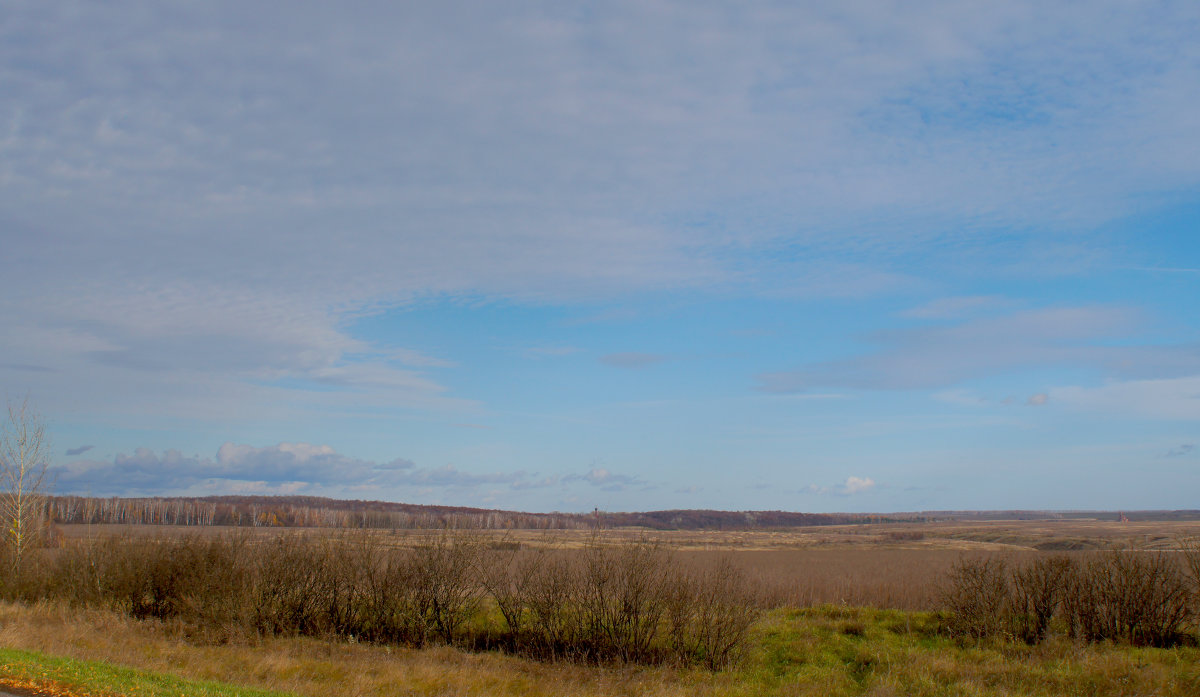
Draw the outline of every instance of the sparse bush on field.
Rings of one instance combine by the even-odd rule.
[[[1135,645],[1170,646],[1181,640],[1195,612],[1195,594],[1178,555],[1161,552],[1117,551],[1101,554],[1079,563],[1065,557],[1044,557],[1011,566],[1003,558],[964,559],[951,571],[944,596],[944,609],[948,610],[947,630],[956,635],[977,638],[1010,634],[1036,644],[1047,637],[1055,621],[1069,634],[1085,641],[1115,640]]]
[[[489,545],[462,533],[430,538],[411,548],[393,548],[370,536],[308,537],[288,534],[256,541],[248,537],[111,538],[62,550],[52,560],[26,564],[19,596],[11,577],[5,586],[8,596],[20,599],[59,598],[77,605],[112,608],[137,619],[169,622],[194,635],[222,641],[240,634],[338,637],[421,646],[431,642],[505,648],[535,657],[590,662],[659,662],[671,655],[717,668],[727,664],[743,643],[756,612],[742,573],[728,564],[700,570],[682,570],[664,549],[642,540],[607,546],[596,543],[581,551],[525,550],[513,545]],[[687,610],[675,605],[682,591]]]
[[[478,542],[467,537],[446,535],[416,548],[409,557],[408,581],[414,600],[412,608],[427,628],[438,635],[444,643],[453,643],[460,627],[476,608],[483,589],[476,574],[477,562],[482,548]]]
[[[385,643],[410,643],[418,646],[428,634],[424,618],[417,617],[415,597],[416,592],[412,585],[411,568],[407,558],[369,539],[358,544],[359,570],[359,601],[361,609],[361,621],[351,635],[366,641]]]
[[[1137,645],[1168,646],[1179,640],[1192,613],[1192,595],[1188,580],[1175,557],[1161,552],[1134,552],[1114,551],[1092,559],[1078,570],[1067,596],[1068,618],[1072,632],[1081,638],[1091,641],[1110,639]]]
[[[953,634],[975,638],[980,638],[998,635],[1008,630],[1008,609],[1011,599],[1007,561],[998,556],[978,559],[964,558],[952,568],[943,595],[944,608],[950,612],[949,629]]]
[[[627,661],[647,660],[665,610],[663,601],[671,560],[664,549],[648,542],[639,541],[612,548],[593,543],[585,551],[582,565],[583,575],[579,590],[581,617],[586,640],[597,655],[614,657]]]
[[[1058,555],[1038,558],[1013,570],[1011,582],[1013,625],[1014,634],[1030,643],[1037,643],[1045,639],[1050,628],[1050,622],[1059,611],[1075,572],[1075,566],[1070,558]]]
[[[561,649],[569,645],[577,633],[577,573],[574,563],[562,554],[542,548],[522,549],[519,545],[493,544],[481,555],[478,572],[481,584],[503,619],[507,633],[506,639],[509,648],[544,656],[558,656]]]
[[[1185,566],[1189,575],[1195,600],[1196,614],[1200,615],[1200,538],[1184,538],[1179,540]]]
[[[582,575],[578,558],[574,556],[554,555],[539,550],[518,572],[525,577],[525,589],[522,602],[528,611],[530,634],[523,647],[551,657],[585,659],[585,649],[580,640],[583,636],[581,613],[579,602]]]
[[[146,539],[112,538],[62,551],[52,559],[40,559],[41,577],[26,584],[25,599],[53,597],[79,605],[111,607],[138,619],[179,620],[192,630],[228,632],[232,628],[245,624],[247,603],[244,591],[250,572],[243,560],[245,540],[233,537],[222,539],[187,536],[173,539]]]
[[[665,595],[671,647],[682,662],[700,661],[714,671],[727,666],[745,645],[748,633],[759,614],[758,604],[743,572],[726,557],[709,566],[698,568],[681,568],[671,573]]]
[[[326,569],[326,559],[314,542],[295,536],[282,536],[268,542],[256,551],[253,582],[250,589],[253,600],[253,629],[266,634],[317,634],[329,629],[320,614],[323,599],[318,592],[323,582],[322,574],[336,569]],[[332,579],[325,579],[324,584],[332,583]]]

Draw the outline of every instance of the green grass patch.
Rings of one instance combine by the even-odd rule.
[[[770,612],[761,622],[747,658],[727,679],[755,694],[851,696],[995,696],[1026,695],[1034,697],[1125,695],[1200,696],[1200,650],[1186,645],[1170,649],[1138,648],[1112,644],[1081,644],[1060,636],[1034,647],[1015,640],[962,641],[944,634],[938,614],[830,606]]]
[[[108,695],[128,695],[132,697],[294,697],[286,693],[247,688],[207,681],[186,680],[175,676],[132,669],[98,661],[87,661],[51,656],[41,653],[16,649],[0,648],[0,678],[10,679],[22,684],[45,686],[51,685],[76,689],[87,694]]]

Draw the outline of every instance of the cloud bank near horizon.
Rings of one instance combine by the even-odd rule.
[[[158,452],[145,447],[104,460],[78,459],[49,468],[56,493],[65,495],[120,496],[299,495],[396,500],[395,496],[454,496],[478,502],[494,502],[498,491],[516,492],[538,489],[554,489],[562,493],[582,485],[618,493],[634,487],[644,491],[658,486],[641,478],[594,467],[585,472],[558,476],[526,471],[471,473],[449,464],[434,468],[420,467],[410,460],[398,458],[385,462],[374,462],[341,455],[330,446],[301,443],[281,443],[274,446],[258,447],[227,442],[218,449],[214,457],[188,456],[173,448]]]

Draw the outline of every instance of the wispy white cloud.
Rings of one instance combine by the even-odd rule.
[[[516,489],[544,486],[542,480],[527,472],[467,472],[450,465],[433,468],[421,468],[411,461],[399,458],[386,462],[373,462],[341,455],[329,446],[300,443],[283,443],[262,448],[226,442],[213,457],[187,456],[174,449],[158,452],[145,448],[136,449],[132,454],[119,454],[111,460],[77,460],[52,468],[57,492],[99,495],[152,495],[232,493],[303,493],[323,495],[361,495],[370,491],[381,497],[395,497],[414,490],[452,490],[467,494],[489,487],[501,486]]]
[[[850,475],[842,484],[831,486],[823,486],[815,484],[810,484],[800,489],[800,493],[838,496],[842,497],[851,496],[867,492],[875,487],[876,483],[872,478]]]
[[[968,296],[940,298],[902,312],[901,316],[910,318],[923,319],[951,320],[964,318],[984,311],[1009,308],[1013,305],[1013,301],[1003,296],[989,295],[985,296]]]
[[[669,358],[661,354],[633,352],[625,352],[602,355],[599,359],[600,362],[609,366],[621,368],[642,368],[664,362]]]
[[[539,346],[535,347],[529,347],[521,350],[522,355],[533,358],[548,358],[568,356],[579,352],[580,348],[572,346]]]
[[[1129,376],[1178,375],[1200,369],[1200,355],[1190,346],[1109,346],[1111,339],[1127,338],[1142,324],[1138,313],[1123,307],[1092,306],[1054,308],[1022,311],[1001,316],[972,319],[946,326],[920,327],[876,332],[868,338],[881,348],[875,353],[817,364],[795,371],[760,374],[760,388],[769,392],[794,392],[825,387],[872,389],[921,389],[949,387],[963,381],[1014,370],[1060,366],[1086,366],[1105,373]]]
[[[1049,390],[1049,399],[1082,411],[1105,412],[1143,418],[1185,421],[1200,421],[1200,374],[1174,378],[1139,380],[1113,380],[1097,387],[1069,386],[1060,387]]]
[[[614,492],[625,491],[632,488],[646,489],[656,487],[637,476],[615,473],[605,468],[594,467],[584,474],[573,474],[562,477],[561,481],[565,483],[578,482],[584,482],[606,491]]]
[[[932,397],[937,400],[945,403],[960,406],[976,407],[989,405],[993,402],[987,398],[964,389],[952,389],[948,390],[942,390],[933,394]]]

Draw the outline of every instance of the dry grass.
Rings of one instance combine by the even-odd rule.
[[[101,660],[143,669],[303,695],[351,697],[405,695],[429,697],[535,695],[585,697],[605,695],[647,695],[663,697],[699,697],[900,695],[922,697],[955,695],[1057,697],[1061,695],[1154,695],[1172,697],[1200,694],[1200,651],[1194,648],[1144,649],[1107,645],[1086,646],[1059,639],[1033,647],[1003,641],[961,644],[936,634],[937,619],[922,613],[901,613],[849,608],[774,611],[755,631],[753,652],[739,669],[715,673],[700,669],[586,666],[567,663],[540,663],[495,653],[472,654],[444,646],[415,650],[330,642],[303,638],[270,639],[251,644],[194,645],[167,626],[130,620],[108,612],[73,610],[46,604],[29,607],[0,603],[0,644],[87,660]]]
[[[1120,548],[1153,550],[1178,549],[1181,540],[1200,538],[1200,521],[1122,522],[1076,519],[1068,520],[869,524],[813,527],[768,531],[684,531],[602,530],[598,536],[593,531],[483,531],[472,533],[486,544],[563,551],[582,549],[590,544],[615,545],[646,539],[673,551],[679,559],[703,564],[731,551],[734,562],[761,588],[769,605],[809,606],[826,604],[931,610],[938,607],[941,581],[960,558],[999,553],[1024,557],[1052,550],[1082,555],[1089,551]],[[118,535],[240,534],[253,539],[270,539],[282,533],[279,528],[248,528],[76,525],[61,527],[67,545],[80,544],[91,538]],[[434,531],[354,531],[387,546],[411,548],[426,544],[441,533]],[[285,530],[287,534],[319,537],[338,536],[345,532],[309,528]]]
[[[1115,548],[1160,549],[1176,548],[1179,538],[1200,537],[1200,521],[1119,522],[1084,519],[1059,520],[898,523],[802,527],[784,530],[735,531],[649,531],[641,529],[602,530],[601,537],[614,542],[647,538],[678,550],[774,551],[796,549],[880,549],[980,551],[1073,551]],[[234,528],[214,526],[62,525],[58,527],[67,542],[81,538],[125,534],[159,535],[244,533],[253,536],[275,536],[279,533],[330,536],[329,528]],[[473,533],[486,538],[511,541],[524,545],[578,548],[591,543],[595,531],[487,530]],[[362,530],[398,545],[416,545],[441,533],[435,530]]]
[[[169,626],[135,621],[107,611],[83,611],[46,603],[28,607],[0,603],[0,645],[89,660],[99,660],[188,677],[323,697],[333,694],[349,697],[373,695],[589,695],[682,694],[668,689],[669,684],[679,687],[682,674],[672,669],[652,669],[587,667],[566,663],[547,664],[494,653],[469,653],[445,646],[417,649],[372,646],[304,638],[267,639],[251,644],[197,645],[187,641]]]

